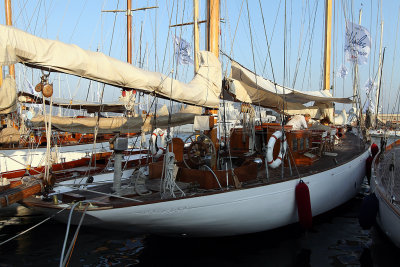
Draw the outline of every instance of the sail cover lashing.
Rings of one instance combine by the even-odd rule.
[[[280,113],[293,114],[308,113],[312,114],[317,112],[321,103],[330,103],[334,102],[341,103],[352,103],[352,100],[348,98],[338,98],[334,97],[327,91],[300,91],[280,86],[282,85],[274,84],[273,82],[255,74],[238,63],[234,61],[231,61],[231,75],[229,79],[229,91],[234,95],[236,99],[243,102],[250,103],[273,109]],[[312,101],[318,104],[315,106],[307,106],[303,105]]]
[[[133,89],[155,94],[166,98],[170,98],[176,101],[205,107],[218,108],[222,82],[221,65],[218,59],[210,52],[203,51],[199,52],[200,66],[198,71],[193,80],[186,84],[159,73],[147,71],[108,56],[102,53],[82,49],[75,45],[67,44],[58,41],[40,38],[10,26],[0,25],[0,64],[7,65],[18,63],[22,63],[35,68],[70,74],[122,88]]]
[[[80,133],[94,133],[97,127],[97,133],[113,133],[117,132],[124,133],[133,133],[142,132],[146,133],[151,132],[155,119],[158,127],[165,128],[169,126],[175,127],[187,124],[193,124],[195,116],[201,114],[203,110],[199,107],[189,106],[174,114],[169,119],[168,110],[162,113],[156,112],[161,115],[154,117],[154,115],[148,116],[145,115],[137,117],[111,117],[107,118],[103,117],[98,118],[96,117],[88,117],[84,118],[51,116],[52,126],[62,131]],[[31,121],[34,127],[44,127],[45,123],[45,119],[43,115],[33,117]]]

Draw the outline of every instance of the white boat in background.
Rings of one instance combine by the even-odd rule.
[[[372,138],[400,138],[400,130],[395,130],[377,129],[373,129],[369,130],[369,133]]]
[[[0,172],[10,172],[22,169],[29,169],[45,165],[46,147],[38,147],[40,148],[8,149],[0,150]],[[109,142],[102,142],[95,145],[91,144],[86,144],[66,146],[53,147],[51,154],[51,162],[55,164],[58,163],[73,161],[78,160],[84,157],[89,157],[92,153],[101,152],[110,152],[109,146]]]
[[[382,230],[392,241],[396,246],[400,248],[400,139],[387,147],[377,158],[374,165],[371,187],[371,191],[375,193],[379,203],[377,215],[377,222]]]

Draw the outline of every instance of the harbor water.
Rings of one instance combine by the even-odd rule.
[[[336,209],[320,216],[314,217],[312,230],[303,231],[297,223],[271,231],[236,237],[220,238],[175,238],[129,234],[125,231],[112,231],[87,227],[81,228],[68,265],[73,266],[386,266],[399,266],[400,258],[400,249],[394,246],[377,227],[367,230],[361,229],[357,220],[364,193],[360,193],[357,197]],[[50,220],[5,244],[0,247],[0,267],[11,266],[58,266],[60,258],[66,230],[66,225]],[[0,242],[8,239],[42,221],[45,217],[34,213],[21,206],[14,206],[0,212]],[[75,230],[73,226],[68,242],[68,246]],[[367,192],[368,188],[364,186],[363,190]]]

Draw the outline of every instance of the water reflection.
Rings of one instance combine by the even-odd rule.
[[[271,231],[236,237],[218,238],[201,238],[193,239],[160,237],[156,236],[135,236],[126,232],[106,230],[86,227],[82,227],[68,266],[230,266],[397,266],[400,261],[400,250],[393,245],[376,227],[369,231],[361,229],[358,223],[358,211],[363,197],[359,197],[332,211],[314,219],[313,227],[309,232],[302,231],[297,224]],[[7,266],[54,266],[58,265],[66,228],[65,225],[51,221],[8,243],[0,248],[0,267]],[[20,217],[17,211],[14,215],[3,212],[0,216],[0,242],[28,228],[44,219],[44,217],[26,214]]]

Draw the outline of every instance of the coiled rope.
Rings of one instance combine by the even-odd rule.
[[[167,152],[164,156],[163,168],[162,173],[160,186],[162,187],[161,190],[161,197],[163,198],[167,197],[167,191],[171,197],[176,198],[174,191],[176,187],[181,193],[181,196],[185,196],[185,194],[181,189],[176,183],[175,181],[177,172],[178,172],[178,168],[175,164],[175,156],[173,152]]]

